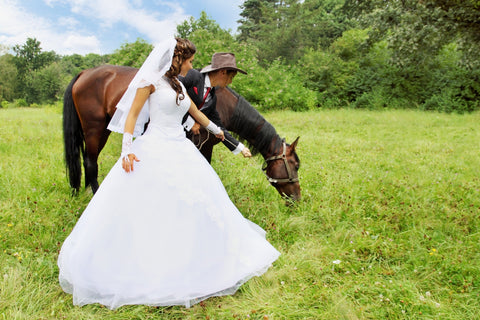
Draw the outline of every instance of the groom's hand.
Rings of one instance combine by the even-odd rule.
[[[246,146],[241,152],[244,157],[251,157],[252,155],[250,151]]]

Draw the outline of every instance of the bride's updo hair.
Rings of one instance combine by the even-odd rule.
[[[194,44],[189,40],[180,38],[176,38],[177,43],[175,48],[171,67],[165,74],[169,81],[172,88],[176,91],[177,95],[177,103],[179,106],[179,100],[183,100],[185,97],[182,91],[182,88],[177,77],[180,73],[182,64],[188,59],[192,57],[196,52],[196,48]]]

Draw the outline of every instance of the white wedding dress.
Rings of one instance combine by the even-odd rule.
[[[265,232],[257,225],[244,218],[231,201],[216,173],[192,143],[186,138],[180,121],[191,105],[188,96],[177,106],[175,93],[164,78],[155,85],[156,90],[150,97],[150,124],[145,134],[134,141],[131,150],[141,161],[134,164],[134,171],[130,173],[123,171],[120,159],[108,174],[63,245],[58,258],[59,280],[63,290],[73,295],[74,305],[99,303],[113,309],[123,305],[139,304],[155,306],[184,305],[188,307],[209,297],[232,294],[249,278],[263,274],[280,254],[265,238]]]

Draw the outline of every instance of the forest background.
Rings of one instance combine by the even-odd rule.
[[[203,11],[199,19],[186,20],[177,27],[177,35],[192,40],[199,50],[193,67],[198,68],[209,64],[212,53],[222,51],[235,52],[239,66],[249,72],[248,76],[237,77],[232,87],[261,110],[286,109],[298,111],[322,108],[415,109],[463,113],[480,109],[480,0],[381,0],[366,1],[356,0],[246,0],[241,7],[241,20],[236,34],[222,28]],[[132,43],[126,43],[109,55],[88,54],[83,56],[77,54],[61,56],[53,51],[43,51],[40,42],[30,37],[26,42],[10,48],[0,43],[0,107],[31,106],[58,102],[71,79],[82,70],[104,64],[112,64],[139,67],[153,47],[141,38]]]

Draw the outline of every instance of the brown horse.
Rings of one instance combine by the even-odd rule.
[[[106,128],[115,111],[115,107],[138,69],[127,67],[106,65],[95,68],[84,70],[72,80],[66,90],[64,97],[63,123],[66,166],[71,186],[75,192],[79,191],[81,180],[81,165],[80,154],[82,154],[85,173],[85,187],[91,186],[93,193],[98,190],[98,155],[106,144],[110,131]],[[267,122],[244,98],[228,88],[217,90],[217,109],[226,129],[237,134],[240,138],[247,141],[255,152],[259,152],[264,157],[266,164],[263,169],[269,182],[275,187],[280,194],[294,201],[300,199],[300,189],[298,177],[298,171],[300,162],[295,150],[298,138],[290,145],[285,143],[276,132],[272,125]],[[206,159],[210,161],[213,147],[219,140],[202,129],[200,135],[189,136]]]

